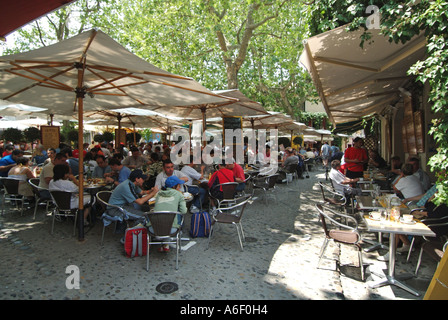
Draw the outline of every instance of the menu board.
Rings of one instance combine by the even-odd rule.
[[[228,129],[236,130],[237,129],[243,129],[242,122],[242,117],[237,117],[231,116],[233,117],[225,116],[222,121],[223,121],[223,140],[225,144],[225,130]],[[242,140],[235,143],[232,143],[238,145],[243,144],[243,139],[240,139]],[[242,133],[241,136],[242,138]]]
[[[60,127],[58,126],[41,126],[41,144],[46,148],[44,149],[53,148],[58,148],[60,144]]]
[[[124,129],[115,129],[115,145],[117,146],[121,144],[119,143],[122,143],[126,145],[126,130]]]

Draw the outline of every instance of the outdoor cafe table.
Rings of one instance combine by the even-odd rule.
[[[363,180],[365,181],[358,181],[357,183],[359,188],[361,189],[362,193],[373,194],[376,192],[375,187],[376,186],[375,182],[371,181],[367,181]],[[382,189],[380,187],[379,192],[382,193],[393,193],[393,190],[390,190]]]
[[[417,220],[412,223],[406,223],[391,221],[379,221],[371,219],[369,216],[364,216],[368,231],[375,232],[388,233],[390,234],[389,241],[389,260],[388,273],[385,278],[380,280],[380,281],[369,284],[370,288],[377,288],[386,285],[395,285],[407,291],[416,296],[420,296],[418,292],[398,280],[395,276],[395,265],[396,243],[395,235],[400,234],[416,236],[423,236],[436,237],[435,233],[423,223]]]
[[[356,196],[355,198],[358,204],[360,210],[369,211],[373,211],[381,209],[385,209],[378,203],[374,205],[373,202],[373,197],[370,195],[364,195],[362,196]],[[387,245],[386,247],[382,242],[382,232],[379,232],[378,235],[379,242],[369,241],[365,240],[365,241],[374,245],[364,250],[366,252],[370,252],[379,249],[387,249]]]
[[[384,209],[378,201],[375,205],[373,202],[373,197],[370,195],[363,195],[359,196],[355,196],[355,198],[358,204],[360,210],[375,210]]]

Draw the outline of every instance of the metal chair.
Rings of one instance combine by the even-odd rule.
[[[337,208],[342,211],[347,203],[347,198],[343,195],[337,192],[332,188],[326,185],[321,182],[317,182],[321,190],[323,202],[323,204],[329,205]]]
[[[234,199],[235,199],[236,191],[238,184],[237,182],[227,182],[229,183],[224,183],[216,185],[209,189],[209,195],[211,199],[217,202],[217,207],[219,207],[231,204]],[[222,198],[220,198],[216,197],[217,192],[221,191],[219,190],[222,189]]]
[[[310,172],[309,168],[310,164],[312,161],[312,159],[310,158],[306,158],[308,159],[304,159],[304,165],[306,176],[306,178],[310,178],[309,172]]]
[[[353,195],[348,195],[344,194],[344,195],[346,199],[346,206],[347,204],[350,208],[351,214],[355,214],[355,210],[356,211],[354,200],[355,202],[355,196]],[[331,186],[334,192],[337,192],[334,186],[335,184],[331,178],[329,178]],[[340,193],[339,191],[338,193]]]
[[[182,220],[179,226],[182,226],[183,222],[183,215],[178,212],[165,211],[161,211],[157,212],[154,211],[147,214],[148,219],[151,225],[148,229],[147,244],[147,259],[146,270],[149,271],[149,249],[151,244],[176,244],[176,270],[178,270],[179,253],[181,249],[181,243],[182,227],[176,228],[174,232],[172,232],[174,219],[176,219],[178,215],[182,215]],[[154,241],[151,239],[154,238]]]
[[[231,224],[235,226],[237,231],[240,245],[242,252],[243,250],[243,241],[245,241],[245,238],[241,221],[243,214],[247,204],[251,202],[252,196],[246,196],[235,199],[235,204],[231,206],[219,208],[218,207],[216,211],[212,212],[212,222],[209,235],[209,239],[207,247],[208,250],[214,228],[215,223]]]
[[[355,246],[358,250],[358,254],[362,280],[364,281],[364,270],[362,256],[362,251],[360,243],[362,239],[361,240],[361,235],[358,229],[358,225],[357,220],[353,217],[337,212],[327,208],[327,210],[330,214],[326,213],[323,206],[320,204],[315,204],[325,234],[325,239],[319,255],[319,260],[317,268],[319,268],[323,256],[330,240],[339,243]],[[343,217],[351,221],[354,226],[351,226],[347,224],[343,224],[336,221],[335,217]],[[339,228],[330,229],[327,223],[327,220]]]
[[[435,260],[435,261],[440,262],[440,261],[445,253],[446,249],[448,245],[448,241],[443,242],[431,240],[432,241],[427,241],[423,243],[420,249],[420,253],[418,257],[417,265],[415,268],[415,275],[417,276],[420,265],[422,261],[423,252],[426,252],[429,256]]]
[[[293,164],[288,167],[288,170],[286,170],[286,176],[287,184],[289,184],[288,175],[288,174],[292,174],[292,178],[293,180],[295,175],[296,176],[298,180],[297,172],[298,162],[297,164]]]
[[[240,194],[241,196],[252,195],[253,195],[254,190],[253,185],[253,176],[249,174],[245,174],[245,178],[244,182],[245,184],[245,188]]]
[[[105,228],[112,222],[114,222],[121,221],[125,221],[126,214],[122,208],[118,206],[112,205],[109,202],[110,198],[112,194],[112,191],[99,191],[96,195],[96,197],[103,211],[103,214],[101,218],[103,221],[103,227],[101,241],[101,245],[103,245],[104,241]],[[110,207],[118,209],[119,211],[122,215],[120,216],[114,217],[107,214],[107,210],[109,206],[110,209]]]
[[[262,189],[264,192],[266,205],[268,205],[267,199],[267,195],[269,190],[273,190],[275,189],[275,185],[277,181],[279,174],[272,174],[274,175],[264,176],[257,176],[254,180],[253,185],[254,189]],[[274,193],[274,196],[277,203],[277,198]]]
[[[448,241],[443,242],[431,240],[432,241],[427,241],[423,243],[421,247],[415,272],[415,276],[417,276],[421,264],[423,253],[424,252],[426,252],[429,256],[435,260],[435,261],[440,262],[445,252],[448,245]]]
[[[434,231],[439,239],[443,237],[446,230],[448,227],[448,216],[444,216],[446,217],[434,218],[423,218],[419,220],[423,223],[433,231]],[[407,258],[407,262],[409,262],[410,256],[413,250],[417,238],[415,235],[412,239],[408,253]],[[425,211],[428,209],[424,208],[418,208],[411,210],[411,214],[415,212],[421,211]],[[433,241],[431,240],[423,236],[423,240],[427,242]],[[445,230],[445,232],[440,232],[441,231],[442,231]]]
[[[78,208],[72,209],[71,204],[72,193],[64,191],[49,191],[52,198],[54,200],[55,206],[53,213],[52,225],[51,234],[53,234],[54,230],[54,224],[57,216],[60,217],[74,217],[74,221],[73,234],[74,236],[76,233],[76,227],[78,212]]]
[[[44,188],[38,186],[39,182],[39,178],[33,178],[28,180],[28,182],[31,186],[32,187],[35,198],[35,205],[33,219],[34,221],[36,218],[37,209],[40,204],[45,204],[46,206],[46,210],[48,213],[48,209],[49,205],[54,201],[51,198],[45,197],[41,195],[41,191],[45,191],[44,190],[48,191],[48,189]]]
[[[22,216],[23,214],[23,207],[25,199],[24,195],[20,195],[18,191],[21,180],[10,178],[4,177],[0,177],[1,181],[3,185],[4,189],[2,204],[2,215],[4,215],[5,209],[5,201],[8,200],[12,203],[14,201],[17,209],[19,209],[18,203],[20,202],[21,204],[20,210]]]

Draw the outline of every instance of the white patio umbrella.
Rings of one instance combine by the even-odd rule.
[[[46,108],[42,108],[20,104],[10,103],[6,101],[0,100],[0,118],[7,116],[14,116],[14,117],[22,115],[29,115],[38,112],[43,112],[47,110]]]
[[[213,91],[214,94],[231,99],[231,102],[218,104],[214,103],[196,105],[192,104],[187,106],[173,106],[169,108],[163,108],[157,107],[150,109],[159,112],[167,116],[171,116],[191,120],[195,120],[202,119],[203,123],[203,131],[205,131],[207,118],[221,118],[224,116],[237,116],[260,115],[266,115],[267,112],[260,103],[251,100],[240,91],[236,89],[225,90]]]
[[[76,117],[79,121],[79,145],[83,144],[83,112],[89,111],[139,106],[165,108],[172,106],[179,106],[228,103],[231,99],[214,94],[192,79],[170,73],[154,66],[131,53],[103,32],[95,30],[91,30],[74,37],[46,47],[23,53],[0,57],[0,99],[47,108],[49,114],[61,114]],[[80,190],[79,209],[83,210],[82,184],[83,180],[83,156],[80,152]],[[80,219],[80,238],[83,237],[82,219]]]

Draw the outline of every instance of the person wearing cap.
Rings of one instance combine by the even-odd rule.
[[[130,219],[145,222],[144,216],[149,210],[149,205],[147,205],[148,200],[155,196],[159,189],[155,187],[150,190],[146,190],[142,191],[142,186],[147,177],[139,168],[130,173],[129,178],[120,183],[113,191],[109,201],[109,204],[117,206],[123,209],[128,215]],[[120,209],[109,207],[107,209],[108,215],[115,216],[121,215]]]
[[[182,214],[185,214],[187,211],[186,202],[183,194],[181,190],[182,186],[186,181],[179,179],[177,176],[173,175],[166,179],[165,183],[165,187],[157,193],[156,199],[154,207],[154,212],[166,211],[173,212],[179,212],[179,213],[173,222],[171,233],[173,233],[181,226],[182,220]],[[169,245],[164,245],[157,251],[162,252],[169,252]],[[151,226],[149,221],[146,226],[151,230]]]
[[[357,136],[353,141],[353,146],[346,149],[344,156],[345,166],[346,172],[346,176],[351,179],[363,177],[364,166],[368,161],[368,157],[366,149],[363,148],[363,139]]]

